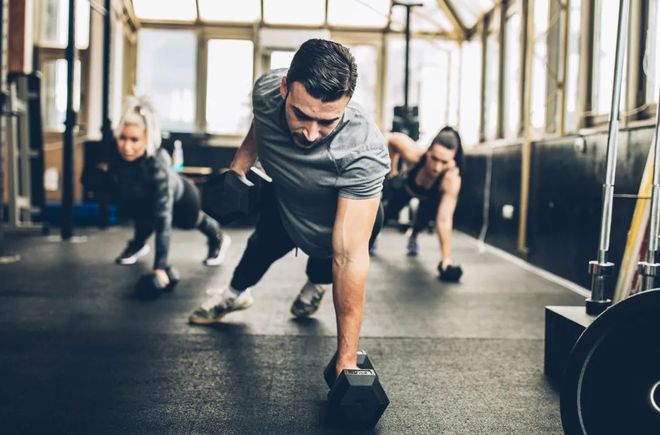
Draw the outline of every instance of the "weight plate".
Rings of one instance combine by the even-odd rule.
[[[660,434],[660,362],[660,289],[654,289],[634,295],[607,309],[580,336],[571,353],[564,376],[561,394],[561,419],[566,434]]]

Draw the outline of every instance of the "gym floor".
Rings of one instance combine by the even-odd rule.
[[[182,433],[252,434],[257,433],[346,433],[327,417],[325,402],[327,390],[321,373],[335,350],[335,319],[329,293],[314,318],[295,322],[288,310],[304,281],[305,255],[291,253],[275,264],[254,290],[255,304],[248,310],[228,315],[223,325],[203,327],[187,325],[187,316],[206,298],[205,289],[227,284],[249,234],[249,229],[228,229],[234,243],[224,266],[209,269],[200,264],[206,252],[203,236],[196,232],[174,231],[170,259],[183,276],[176,290],[150,302],[134,297],[133,286],[141,274],[150,270],[152,255],[135,266],[114,266],[113,261],[133,232],[129,227],[114,227],[108,230],[78,230],[77,234],[88,236],[85,243],[48,242],[44,237],[8,236],[3,249],[22,255],[19,264],[0,264],[0,420],[3,433],[69,433],[73,434]],[[390,228],[381,233],[378,255],[372,258],[361,344],[369,353],[391,402],[374,431],[381,434],[423,433],[488,434],[517,434],[560,433],[559,396],[543,375],[544,305],[582,305],[584,298],[487,251],[481,253],[472,238],[456,233],[454,251],[465,272],[460,284],[443,284],[436,279],[437,243],[434,234],[421,234],[419,258],[405,257],[405,236]]]

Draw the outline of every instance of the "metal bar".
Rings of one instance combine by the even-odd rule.
[[[612,100],[609,122],[607,153],[606,180],[603,186],[604,198],[604,203],[602,213],[599,253],[599,262],[607,262],[607,253],[609,249],[612,211],[612,199],[615,177],[618,146],[619,118],[624,59],[625,55],[627,35],[628,30],[629,0],[620,0],[619,20],[618,24],[615,69]]]
[[[405,39],[405,59],[404,82],[404,103],[405,113],[408,114],[409,104],[409,59],[410,53],[409,55],[410,47],[409,49],[410,41],[410,22],[411,6],[405,4],[406,8],[406,16]]]
[[[110,115],[110,73],[111,63],[112,13],[111,15],[112,0],[105,0],[104,30],[103,49],[103,66],[102,99],[102,124],[101,128],[102,138],[100,146],[105,150],[112,146],[113,136]],[[106,193],[101,193],[98,198],[100,207],[100,218],[99,227],[106,228],[109,223],[108,200]]]
[[[76,50],[75,43],[75,8],[76,0],[69,0],[68,23],[68,44],[66,49],[67,71],[67,99],[65,129],[63,136],[63,160],[61,225],[61,236],[63,240],[70,240],[73,235],[74,179],[73,171],[74,161],[74,135],[76,123],[76,113],[73,106],[74,94]]]
[[[658,167],[660,164],[660,111],[656,111],[656,119],[654,141],[653,180],[652,178],[650,213],[648,228],[649,233],[647,257],[645,262],[640,263],[640,267],[642,275],[642,290],[648,290],[656,287],[657,272],[660,265],[656,264],[656,260],[658,252],[659,219],[660,195],[660,170]],[[660,95],[658,100],[660,103]]]
[[[617,157],[619,125],[619,113],[625,52],[628,33],[628,21],[630,9],[630,0],[620,0],[617,33],[616,55],[611,108],[609,122],[607,150],[606,177],[603,187],[603,206],[602,210],[598,259],[589,263],[592,277],[591,296],[586,302],[586,308],[587,314],[595,315],[599,314],[611,304],[611,300],[606,297],[607,279],[612,274],[613,264],[608,261],[608,254],[610,237],[615,174]]]
[[[2,202],[4,195],[4,144],[3,117],[5,110],[6,98],[4,82],[4,43],[4,14],[5,0],[0,0],[0,257],[2,256],[4,237],[3,227],[4,219],[4,206]],[[9,122],[8,117],[6,122]]]

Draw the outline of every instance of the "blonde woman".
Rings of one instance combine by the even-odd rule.
[[[143,97],[129,97],[116,132],[117,152],[108,165],[108,181],[119,200],[122,213],[134,220],[134,235],[116,261],[120,265],[135,264],[138,258],[148,254],[150,250],[146,243],[151,234],[155,232],[155,254],[153,272],[164,287],[170,283],[167,274],[171,227],[186,229],[196,228],[208,238],[208,253],[203,263],[208,266],[216,266],[222,263],[231,242],[229,237],[221,232],[219,224],[201,210],[199,192],[192,182],[174,172],[169,152],[160,147],[161,135],[156,114],[149,100]]]

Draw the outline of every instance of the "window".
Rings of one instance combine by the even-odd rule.
[[[40,20],[38,41],[40,46],[66,48],[68,39],[68,20],[69,0],[43,0],[37,3],[40,7],[39,14]],[[86,49],[89,44],[90,14],[90,7],[89,2],[78,0],[76,3],[75,20],[75,31],[76,47],[79,49]]]
[[[449,52],[443,45],[424,40],[412,39],[410,53],[409,106],[419,106],[420,136],[420,141],[424,142],[446,124],[448,119],[449,85],[449,75],[451,59]],[[394,106],[404,104],[404,76],[405,42],[403,38],[390,38],[388,48],[386,117],[385,121],[387,128],[391,127]]]
[[[230,7],[216,0],[199,0],[199,13],[201,19],[207,21],[230,22],[254,22],[260,19],[261,13],[261,6],[259,0],[244,0],[232,3]]]
[[[463,44],[462,49],[462,62],[460,79],[461,87],[459,131],[462,137],[463,144],[467,146],[479,143],[479,136],[480,122],[479,115],[481,112],[481,85],[482,63],[482,47],[481,40],[477,38],[474,40]]]
[[[157,1],[151,0],[133,0],[135,14],[140,18],[145,20],[162,21],[194,21],[197,17],[195,1],[189,0],[161,0]]]
[[[532,128],[538,132],[545,132],[546,122],[546,118],[548,66],[548,40],[547,35],[549,27],[550,0],[536,0],[534,8],[534,25],[535,33],[534,38],[532,86],[532,103],[531,120]]]
[[[267,0],[263,2],[264,8],[264,21],[270,24],[288,24],[317,26],[323,24],[325,20],[325,0],[307,0],[303,1],[295,0]]]
[[[505,77],[504,84],[505,88],[504,119],[504,129],[505,137],[510,138],[516,138],[519,134],[520,125],[521,103],[520,93],[521,79],[521,15],[516,2],[514,5],[508,8],[505,26],[505,40],[506,46],[505,53],[505,69],[504,73]]]
[[[144,94],[150,97],[158,112],[162,129],[172,131],[191,131],[195,130],[196,84],[196,64],[197,40],[194,31],[149,29],[141,29],[138,35],[137,70],[137,93]]]
[[[581,33],[581,20],[582,0],[571,0],[569,14],[568,50],[567,57],[567,73],[565,87],[565,97],[566,111],[565,126],[566,132],[573,132],[577,130],[579,125],[580,117],[578,106],[578,96],[580,55]]]
[[[499,31],[499,14],[492,13],[488,22],[488,31],[486,41],[486,58],[485,75],[486,83],[484,99],[485,120],[484,131],[486,139],[491,140],[497,138],[498,108],[498,95],[500,82],[499,77],[499,64],[500,54]]]
[[[52,131],[64,131],[64,123],[66,118],[67,92],[67,61],[63,59],[56,59],[43,62],[42,68],[43,75],[42,88],[42,92],[44,129]],[[79,109],[80,103],[80,92],[81,62],[77,60],[75,64],[74,93],[74,97],[73,102],[75,111]]]
[[[247,132],[251,118],[251,107],[250,96],[253,80],[253,42],[245,40],[214,39],[208,42],[208,74],[206,104],[206,119],[208,131],[223,134],[243,134]],[[233,68],[227,68],[227,59],[232,59]]]
[[[592,109],[595,114],[608,114],[611,108],[616,49],[619,2],[607,2],[607,8],[603,0],[597,0],[595,10],[595,36],[593,61],[594,69],[593,92]],[[624,76],[623,83],[625,83],[625,74],[626,68],[624,68]],[[622,86],[622,96],[626,94]],[[620,100],[624,101],[625,97]]]
[[[271,53],[270,58],[270,69],[289,68],[292,60],[295,53],[293,50],[289,51],[276,50]]]
[[[658,99],[660,95],[660,33],[657,28],[660,18],[660,0],[650,0],[648,8],[648,21],[646,45],[644,60],[644,71],[647,80],[646,97],[646,101],[652,104],[658,104]]]
[[[354,45],[346,44],[355,58],[358,69],[358,77],[356,88],[352,100],[355,101],[365,108],[367,112],[376,118],[376,105],[377,83],[378,74],[377,67],[377,59],[378,55],[376,46],[366,44],[358,45]]]
[[[342,26],[369,27],[384,28],[388,21],[390,5],[390,0],[328,0],[328,21],[329,25]]]

